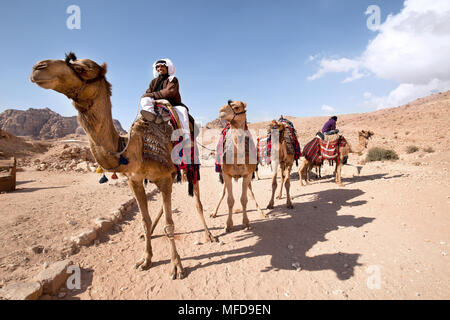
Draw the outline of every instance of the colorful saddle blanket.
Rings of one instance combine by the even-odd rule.
[[[271,145],[271,141],[268,136],[263,136],[265,137],[259,137],[257,140],[257,155],[258,163],[260,163],[264,165],[270,164],[271,160],[270,155]]]
[[[321,140],[317,137],[315,137],[315,138],[305,145],[303,149],[303,155],[307,160],[316,165],[318,165],[322,164],[322,161],[320,143]]]
[[[175,141],[171,140],[172,136],[173,128],[177,128],[177,122],[168,108],[162,105],[156,105],[155,111],[160,114],[170,115],[170,125],[157,124],[147,121],[137,120],[136,124],[144,133],[142,138],[143,146],[143,158],[157,161],[169,168],[172,164],[167,160],[172,158],[173,165],[177,168],[177,182],[181,181],[181,170],[185,170],[189,184],[189,195],[193,196],[193,186],[200,178],[200,163],[198,155],[198,147],[192,132],[190,141],[183,141],[183,136],[179,136]],[[172,152],[170,153],[166,146],[172,141]]]
[[[222,171],[222,165],[227,157],[226,154],[228,150],[225,149],[226,143],[226,136],[230,128],[231,128],[230,123],[226,123],[228,124],[222,130],[218,144],[216,148],[216,154],[215,171],[221,173]],[[245,150],[238,150],[238,153],[244,151],[246,156],[245,157],[245,163],[252,163],[257,164],[257,150],[254,143],[250,132],[246,124],[244,129],[246,134],[245,139]],[[247,154],[250,155],[247,160]],[[238,157],[239,160],[239,154]]]

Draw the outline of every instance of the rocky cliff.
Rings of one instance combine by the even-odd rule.
[[[0,114],[0,128],[16,136],[29,136],[34,138],[43,140],[48,139],[60,138],[72,133],[81,134],[85,134],[83,129],[79,126],[76,116],[68,117],[64,117],[53,111],[48,108],[40,109],[35,109],[31,108],[25,111],[19,110],[9,109]],[[126,134],[118,120],[114,120],[114,125],[119,134]]]

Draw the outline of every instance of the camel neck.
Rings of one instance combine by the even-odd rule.
[[[90,103],[90,108],[83,112],[79,112],[78,117],[79,122],[85,131],[89,138],[92,153],[99,164],[104,168],[112,168],[118,165],[117,157],[110,154],[112,152],[117,152],[119,135],[114,127],[112,118],[110,97],[107,89],[103,86],[101,86],[97,95]]]
[[[240,120],[236,120],[236,119],[230,122],[230,128],[233,129],[240,129],[245,130],[246,126],[246,119]]]

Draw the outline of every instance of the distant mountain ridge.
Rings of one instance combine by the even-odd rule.
[[[0,114],[0,129],[4,130],[16,136],[29,136],[38,139],[44,140],[49,139],[61,138],[69,134],[85,134],[84,130],[79,126],[76,116],[68,117],[64,117],[48,108],[38,109],[30,108],[27,110],[20,110],[10,109],[6,110]],[[126,132],[122,127],[119,121],[114,119],[114,125],[119,134],[125,134]]]

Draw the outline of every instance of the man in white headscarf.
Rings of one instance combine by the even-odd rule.
[[[160,99],[167,99],[176,111],[182,127],[183,135],[190,135],[188,110],[186,106],[182,103],[179,91],[179,84],[178,80],[175,76],[176,71],[175,67],[170,59],[159,59],[153,65],[153,74],[155,78],[152,80],[146,92],[141,99],[141,104],[142,108],[141,113],[143,117],[152,120],[155,118],[154,101]]]

